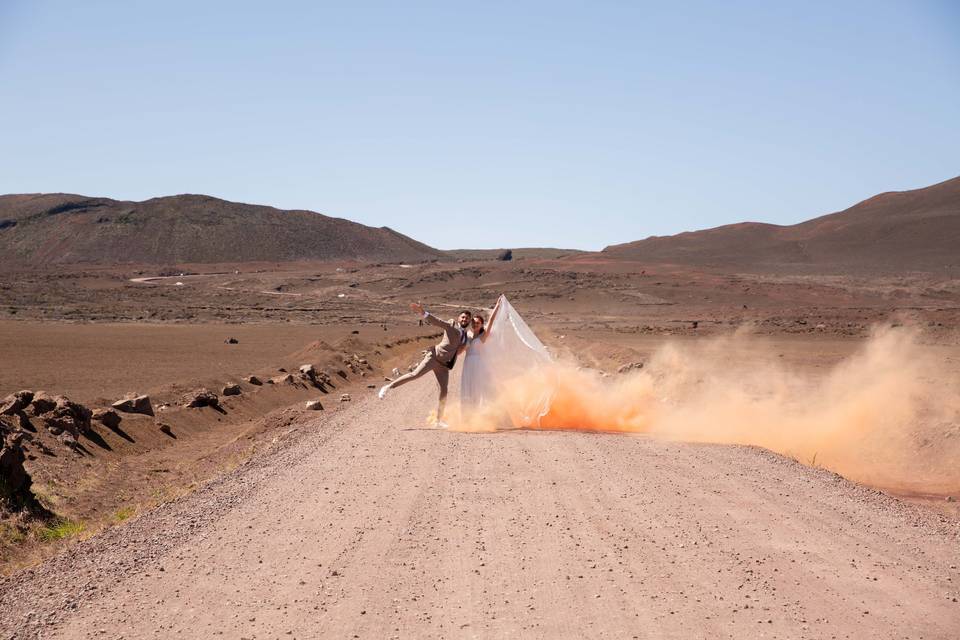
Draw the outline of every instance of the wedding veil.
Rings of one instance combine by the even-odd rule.
[[[540,421],[549,411],[551,399],[550,386],[537,385],[541,390],[533,394],[510,394],[511,390],[520,386],[531,388],[520,383],[531,376],[547,375],[552,359],[548,351],[505,296],[501,295],[498,301],[500,308],[488,329],[489,333],[483,349],[483,357],[487,360],[484,369],[497,393],[502,408],[508,415],[512,426],[518,428],[536,428],[540,426]]]

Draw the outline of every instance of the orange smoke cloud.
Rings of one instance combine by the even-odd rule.
[[[458,430],[521,428],[643,433],[666,439],[761,446],[807,463],[828,468],[853,479],[885,488],[933,493],[948,493],[960,490],[960,397],[956,379],[943,379],[945,368],[916,343],[916,333],[909,329],[879,329],[861,350],[823,375],[786,368],[772,352],[762,365],[738,363],[737,351],[750,336],[740,335],[684,345],[666,343],[643,369],[626,375],[609,376],[565,362],[555,362],[500,385],[496,402],[458,422]]]

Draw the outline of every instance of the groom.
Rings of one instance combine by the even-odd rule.
[[[466,330],[472,320],[472,313],[468,311],[461,311],[456,320],[443,321],[426,311],[422,304],[418,302],[410,305],[412,309],[423,317],[426,322],[442,329],[443,334],[440,342],[426,351],[423,359],[413,371],[401,376],[379,389],[379,398],[383,399],[390,390],[425,375],[428,371],[432,371],[436,377],[440,391],[437,415],[437,426],[446,429],[448,425],[442,420],[448,389],[449,373],[453,368],[459,351],[466,345],[467,337]]]

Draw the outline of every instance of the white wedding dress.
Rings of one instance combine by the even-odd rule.
[[[485,341],[479,335],[469,339],[461,377],[461,415],[468,421],[477,415],[496,424],[484,425],[494,428],[535,427],[550,408],[550,397],[521,398],[511,397],[507,400],[505,390],[510,388],[510,382],[522,376],[539,374],[537,369],[549,365],[552,361],[550,353],[503,295],[498,301],[500,308],[487,330]]]
[[[464,414],[471,413],[481,410],[493,399],[495,392],[488,365],[488,358],[485,353],[486,345],[481,336],[472,336],[468,339],[461,378],[461,410]]]

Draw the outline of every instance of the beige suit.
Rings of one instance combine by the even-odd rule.
[[[455,362],[458,350],[466,343],[466,333],[455,320],[443,321],[427,312],[424,319],[430,324],[438,327],[443,330],[441,341],[436,345],[425,351],[424,357],[414,370],[399,377],[387,385],[390,388],[395,388],[420,377],[430,371],[434,372],[440,391],[437,419],[442,420],[448,391],[449,375]]]

